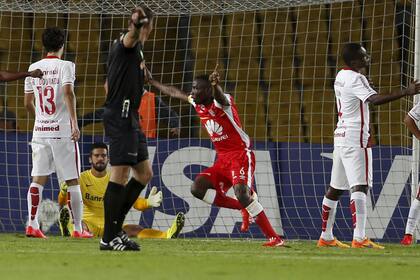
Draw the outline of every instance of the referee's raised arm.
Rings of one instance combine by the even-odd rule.
[[[145,24],[149,23],[149,20],[145,12],[142,7],[139,7],[132,10],[132,14],[129,23],[128,33],[124,35],[123,42],[124,47],[129,48],[133,48],[139,41],[143,41],[141,34],[141,27]]]

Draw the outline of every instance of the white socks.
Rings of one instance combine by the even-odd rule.
[[[358,191],[351,193],[350,207],[351,209],[354,230],[353,239],[356,239],[358,241],[363,241],[366,236],[365,230],[367,218],[367,210],[366,199],[367,197],[365,193]]]
[[[28,226],[30,226],[34,228],[35,229],[39,229],[38,214],[38,208],[42,199],[43,186],[40,185],[36,183],[31,183],[30,187],[29,187],[27,195],[28,217]]]
[[[211,205],[212,205],[215,199],[216,195],[216,190],[212,189],[207,189],[207,190],[202,200],[203,201]]]
[[[256,200],[253,200],[246,208],[246,209],[250,216],[254,218],[258,215],[264,210],[262,205]]]
[[[70,207],[74,224],[74,230],[80,232],[81,234],[82,230],[82,226],[83,206],[82,195],[80,190],[80,186],[78,185],[74,185],[72,186],[68,186],[67,191],[70,198]]]
[[[334,225],[336,212],[338,201],[336,201],[329,199],[324,196],[322,204],[322,229],[321,238],[325,240],[329,241],[334,239],[333,231],[333,227]]]
[[[406,227],[405,234],[408,234],[413,235],[416,228],[417,220],[419,219],[420,213],[420,202],[417,198],[413,200],[413,201],[410,208]]]

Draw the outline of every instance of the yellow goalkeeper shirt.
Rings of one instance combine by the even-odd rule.
[[[104,210],[103,199],[110,177],[110,172],[107,172],[104,177],[95,177],[90,169],[81,173],[80,178],[80,185],[84,206],[83,219],[91,223],[96,224],[103,225],[104,221]]]
[[[91,232],[96,236],[102,236],[104,223],[104,209],[103,200],[110,177],[110,172],[107,172],[106,176],[102,177],[94,177],[90,169],[81,173],[80,178],[80,187],[84,206],[83,215],[83,221],[88,227]],[[143,211],[149,208],[146,198],[139,197],[132,206],[139,211]],[[66,201],[67,187],[64,182],[61,186],[59,197],[59,201]]]
[[[91,169],[85,171],[80,174],[80,189],[82,193],[84,207],[83,208],[83,221],[88,227],[91,232],[96,236],[102,236],[103,232],[104,220],[104,204],[103,200],[108,183],[109,182],[110,172],[106,172],[106,176],[100,178],[96,177],[92,174]],[[133,207],[139,211],[143,211],[149,208],[147,203],[147,199],[139,197],[134,204]]]

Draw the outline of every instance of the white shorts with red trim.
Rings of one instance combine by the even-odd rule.
[[[55,172],[56,172],[59,182],[74,179],[78,179],[80,174],[80,155],[78,143],[74,142],[70,139],[60,138],[33,138],[31,143],[32,151],[32,164],[33,164],[31,176],[47,176]]]
[[[365,185],[372,186],[372,152],[371,148],[351,147],[347,147],[335,146],[333,154],[333,165],[331,175],[331,180],[330,184],[333,188],[341,190],[347,190],[358,185]]]

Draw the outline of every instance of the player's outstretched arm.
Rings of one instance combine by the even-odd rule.
[[[181,90],[173,86],[171,86],[165,85],[153,79],[153,78],[149,70],[145,67],[145,81],[156,88],[162,93],[171,97],[177,98],[188,102],[188,94]]]
[[[399,99],[405,96],[412,96],[420,93],[420,82],[416,81],[413,81],[406,89],[394,91],[392,93],[388,94],[376,94],[371,96],[366,100],[369,102],[375,105],[379,105],[391,102],[392,101]]]
[[[219,103],[224,106],[230,106],[230,104],[224,93],[224,92],[219,83],[220,83],[220,75],[217,70],[218,66],[218,64],[217,64],[213,72],[209,77],[209,81],[211,82],[212,89],[212,93],[215,100]]]
[[[407,127],[412,134],[418,139],[420,140],[420,131],[414,119],[408,114],[405,117],[404,122]]]
[[[66,105],[66,107],[70,115],[71,127],[72,128],[71,135],[71,139],[74,141],[78,141],[80,137],[80,133],[77,120],[76,107],[76,100],[75,95],[73,89],[73,85],[69,84],[65,84],[63,87],[64,96],[64,100]]]
[[[40,78],[43,76],[43,72],[39,69],[37,69],[32,71],[26,72],[14,72],[4,71],[0,71],[0,81],[9,82],[7,81],[12,81],[25,78],[29,76],[33,77],[34,78]]]
[[[139,40],[140,42],[140,35],[141,27],[145,24],[149,22],[149,21],[143,9],[141,8],[136,8],[134,9],[133,9],[130,22],[129,31],[123,38],[123,43],[124,47],[128,48],[132,48],[136,45]]]

